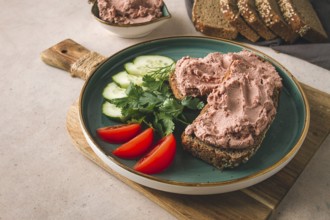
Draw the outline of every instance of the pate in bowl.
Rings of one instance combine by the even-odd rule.
[[[96,20],[101,26],[109,31],[113,34],[125,38],[138,38],[143,37],[147,35],[166,22],[172,17],[166,6],[164,2],[157,0],[162,3],[159,8],[159,12],[154,16],[152,9],[148,4],[145,8],[137,5],[140,4],[145,4],[146,1],[132,0],[127,0],[127,4],[125,1],[112,0],[96,0],[90,2],[94,4],[91,11],[93,16]],[[118,4],[114,6],[110,4]]]

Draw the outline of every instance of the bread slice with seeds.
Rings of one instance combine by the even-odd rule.
[[[285,21],[290,25],[292,29],[302,37],[311,42],[317,43],[320,42],[328,42],[328,37],[317,14],[314,9],[309,0],[279,0],[278,3],[283,14]]]
[[[259,40],[260,36],[249,26],[247,24],[244,20],[240,15],[237,5],[237,0],[220,0],[220,8],[223,14],[230,24],[234,26],[242,36],[253,42],[255,42]]]
[[[196,30],[206,35],[228,39],[234,39],[238,36],[238,32],[235,27],[230,24],[221,12],[220,7],[219,0],[195,0],[193,5],[192,14],[192,20],[194,24]]]
[[[277,37],[265,24],[260,17],[256,9],[255,2],[254,0],[238,0],[237,5],[240,13],[248,25],[250,25],[260,36],[266,40],[271,40]]]
[[[259,14],[268,28],[269,28],[277,35],[285,41],[289,43],[293,43],[298,37],[298,36],[286,22],[283,17],[279,7],[277,3],[277,0],[255,0],[256,7]]]

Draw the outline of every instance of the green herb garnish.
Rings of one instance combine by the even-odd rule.
[[[185,97],[182,101],[175,98],[169,86],[168,80],[174,64],[153,70],[143,77],[142,87],[131,83],[126,90],[127,97],[110,100],[110,102],[121,108],[123,117],[127,119],[127,122],[135,122],[144,123],[153,128],[162,136],[165,136],[173,132],[175,128],[175,122],[187,124],[189,123],[184,114],[184,109],[199,110],[204,107],[204,103],[200,99],[191,97]]]

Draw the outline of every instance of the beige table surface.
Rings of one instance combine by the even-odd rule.
[[[122,219],[175,219],[171,215],[145,197],[101,169],[78,153],[71,143],[65,128],[66,113],[69,107],[77,98],[83,83],[81,79],[72,78],[65,72],[45,65],[40,59],[39,55],[41,51],[67,38],[71,38],[90,49],[108,56],[126,47],[145,40],[176,35],[198,35],[187,16],[184,1],[167,0],[165,1],[173,17],[169,22],[147,37],[138,39],[122,39],[111,35],[94,21],[90,14],[90,6],[86,1],[78,0],[62,1],[48,0],[10,1],[0,0],[0,90],[0,127],[0,219]],[[328,137],[281,204],[273,219],[330,219],[330,138]],[[301,60],[282,54],[278,54],[267,48],[258,48],[284,65],[301,81],[330,94],[330,72]]]

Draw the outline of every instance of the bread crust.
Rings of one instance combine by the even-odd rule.
[[[193,156],[202,160],[209,164],[210,164],[217,168],[222,170],[226,168],[232,168],[236,167],[242,163],[247,162],[255,153],[259,149],[260,145],[258,145],[245,149],[237,149],[233,150],[223,149],[207,144],[204,142],[193,136],[187,135],[184,132],[181,137],[182,141],[182,145],[184,150],[192,154]]]
[[[241,15],[244,19],[248,25],[250,25],[260,36],[266,40],[271,40],[277,37],[264,23],[258,14],[255,7],[256,7],[255,4],[254,0],[238,0],[237,5],[239,9],[239,11]]]
[[[257,0],[255,1],[257,10],[258,11],[260,16],[263,20],[267,27],[271,29],[274,33],[280,37],[285,41],[289,43],[294,43],[294,41],[299,37],[285,21],[280,10],[276,0]]]
[[[238,32],[235,28],[227,22],[225,24],[221,26],[214,24],[215,25],[207,24],[202,17],[206,15],[204,15],[198,12],[204,7],[207,9],[208,6],[214,8],[212,7],[218,8],[220,7],[218,3],[218,5],[210,5],[213,3],[209,1],[211,0],[205,1],[199,0],[195,0],[193,5],[192,12],[192,20],[196,30],[206,35],[222,38],[229,39],[236,39],[238,34]],[[219,8],[218,15],[217,13],[218,18],[222,18],[223,16]],[[209,13],[206,10],[205,13]],[[217,19],[217,17],[214,18]]]
[[[181,100],[185,97],[184,96],[180,91],[178,88],[178,86],[174,72],[172,72],[169,77],[169,84],[173,94],[174,94],[175,98]]]
[[[223,38],[231,40],[237,39],[238,33],[237,31],[228,31],[227,29],[216,27],[211,26],[199,21],[194,21],[195,29],[206,35],[210,36]]]
[[[255,144],[247,148],[241,149],[229,149],[224,147],[211,145],[202,141],[193,135],[187,135],[184,131],[181,136],[183,149],[191,154],[195,157],[200,159],[210,164],[219,169],[232,168],[236,167],[242,163],[246,163],[257,151],[260,147],[265,136],[274,118],[273,119],[268,126],[264,131],[254,138]],[[277,108],[280,92],[279,88],[278,90],[274,91],[274,94],[272,98],[275,104],[276,109]],[[204,114],[209,106],[207,104],[203,109],[200,114]]]
[[[280,9],[282,12],[283,16],[288,24],[289,24],[294,31],[302,37],[311,42],[319,43],[328,41],[328,37],[317,15],[309,1],[305,1],[305,6],[312,16],[308,19],[315,19],[315,20],[319,25],[319,27],[314,27],[308,24],[307,23],[299,12],[299,6],[295,5],[293,1],[289,0],[279,0],[278,2]],[[299,0],[302,1],[304,0]]]
[[[239,12],[237,5],[237,0],[220,0],[220,8],[223,14],[230,24],[234,26],[238,31],[239,33],[249,40],[253,42],[254,42],[258,41],[260,37],[245,21],[240,15]]]

